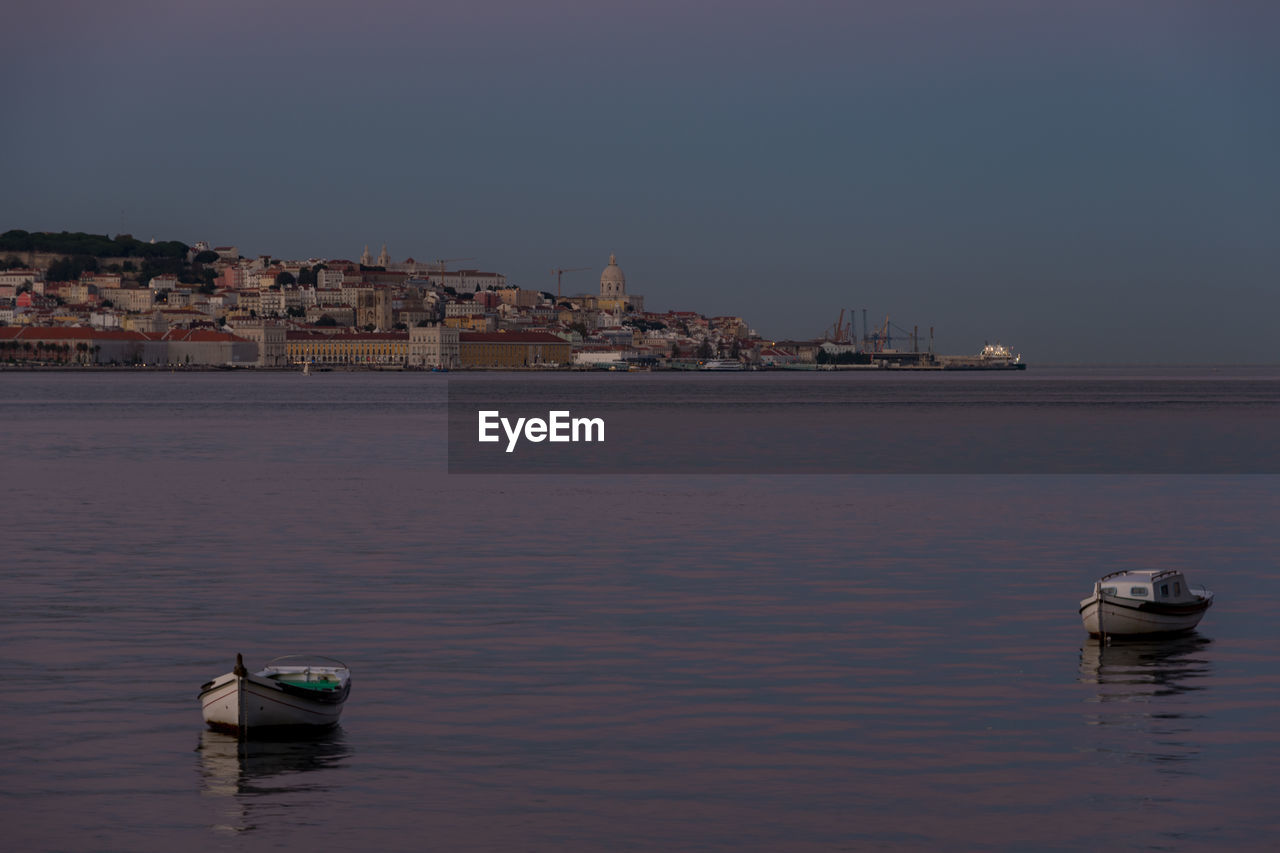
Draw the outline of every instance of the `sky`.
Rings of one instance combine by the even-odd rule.
[[[356,258],[385,244],[393,259],[474,258],[459,265],[501,272],[518,286],[554,291],[553,267],[591,267],[564,277],[564,292],[593,292],[612,252],[649,309],[739,315],[766,338],[814,337],[832,325],[843,307],[904,328],[934,328],[939,352],[975,352],[986,341],[1003,341],[1033,363],[1280,362],[1275,332],[1280,306],[1280,6],[1272,2],[930,0],[762,2],[758,0],[568,0],[176,2],[18,0],[6,8],[4,160],[0,229],[83,231],[238,246],[245,256]]]

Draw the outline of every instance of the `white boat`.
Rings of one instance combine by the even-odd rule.
[[[328,727],[337,723],[350,690],[350,672],[346,665],[331,658],[296,655],[275,658],[257,673],[248,673],[241,656],[237,654],[233,670],[202,685],[199,694],[204,721],[212,728],[244,736],[257,729],[275,730],[284,727]]]
[[[1180,570],[1127,570],[1108,574],[1096,582],[1092,595],[1080,602],[1080,612],[1085,629],[1093,636],[1126,636],[1179,633],[1194,629],[1213,602],[1213,593],[1205,588],[1189,586]]]
[[[736,359],[716,359],[703,362],[699,367],[702,370],[717,371],[742,371],[744,368],[742,362]]]

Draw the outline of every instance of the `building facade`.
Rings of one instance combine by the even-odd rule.
[[[570,363],[572,356],[572,346],[568,341],[546,332],[517,332],[500,330],[496,332],[461,332],[459,336],[459,359],[461,367],[504,368],[563,365]]]
[[[438,324],[409,328],[408,365],[414,367],[451,369],[460,366],[459,353],[459,330]]]
[[[284,337],[287,362],[296,364],[309,363],[324,365],[403,365],[408,362],[409,332],[337,332],[330,334],[324,332],[307,330],[289,330]]]

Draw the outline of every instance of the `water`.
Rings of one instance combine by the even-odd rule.
[[[929,849],[1264,849],[1280,830],[1273,771],[1280,757],[1279,482],[1277,476],[1056,476],[446,475],[444,376],[373,374],[0,374],[0,434],[5,439],[0,671],[5,686],[0,744],[0,817],[13,850],[313,849]],[[280,653],[311,652],[342,657],[353,669],[353,691],[340,729],[316,741],[247,743],[203,731],[195,695],[202,681],[229,670],[237,651],[253,667]],[[1177,642],[1098,645],[1085,639],[1075,608],[1096,577],[1117,567],[1176,565],[1219,596],[1198,632]],[[1172,381],[1199,406],[1229,411],[1241,395],[1268,417],[1280,392],[1280,371],[1217,375],[1158,369],[1127,372],[1039,371],[1035,379],[1155,387]],[[673,379],[672,395],[698,382],[777,383],[778,377],[724,376]],[[912,378],[927,397],[950,387]],[[630,377],[572,377],[580,385]]]

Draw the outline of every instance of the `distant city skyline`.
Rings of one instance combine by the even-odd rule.
[[[499,272],[521,287],[555,292],[554,268],[590,267],[563,277],[564,292],[593,292],[612,252],[650,309],[738,315],[772,338],[810,338],[832,325],[842,307],[935,331],[944,352],[975,351],[986,340],[1009,343],[1031,362],[1278,362],[1273,320],[1280,310],[1280,62],[1273,47],[1280,11],[1273,3],[1087,2],[1032,9],[1008,0],[882,4],[675,2],[444,3],[228,2],[217,6],[57,1],[10,11],[11,30],[25,34],[0,59],[11,88],[5,146],[11,165],[0,200],[0,229],[69,230],[237,245],[247,256],[357,258],[386,244],[392,260],[470,257],[464,266]]]

